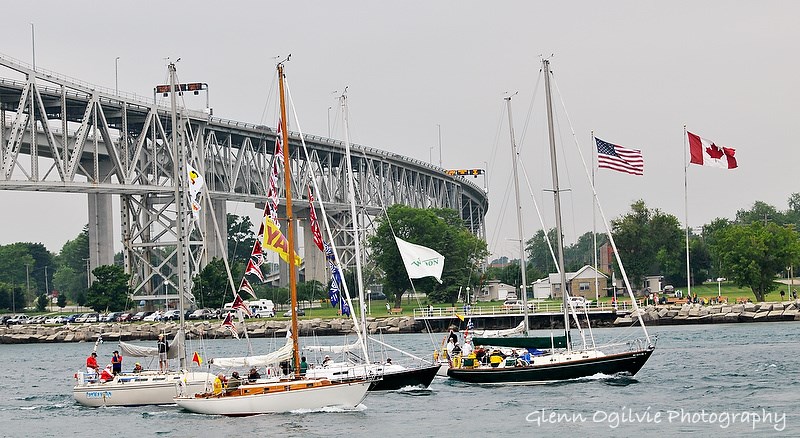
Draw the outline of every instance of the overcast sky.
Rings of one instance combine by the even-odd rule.
[[[645,175],[640,177],[603,170],[596,173],[600,200],[610,220],[624,214],[638,198],[684,221],[684,124],[693,132],[735,150],[740,168],[732,171],[693,166],[688,169],[689,224],[695,228],[717,217],[729,217],[760,199],[784,211],[790,193],[800,192],[798,130],[800,11],[800,2],[788,1],[587,1],[574,2],[376,1],[102,2],[70,1],[5,2],[0,30],[0,54],[31,62],[31,23],[35,26],[36,66],[113,89],[115,85],[115,60],[117,56],[119,90],[149,96],[154,85],[166,82],[166,58],[177,59],[180,82],[208,82],[215,117],[274,125],[274,56],[293,54],[286,73],[303,132],[327,136],[330,115],[333,138],[342,138],[335,91],[348,87],[351,141],[439,164],[438,130],[441,126],[441,155],[444,168],[488,167],[490,208],[486,220],[491,253],[518,258],[511,181],[508,126],[503,99],[506,92],[520,92],[513,99],[514,122],[523,162],[550,227],[553,223],[548,162],[542,84],[536,89],[542,55],[551,57],[556,82],[557,138],[563,145],[564,218],[568,242],[592,228],[591,201],[570,129],[589,160],[592,130],[605,141],[644,151]],[[85,196],[0,193],[15,213],[0,215],[0,244],[21,241],[42,242],[55,253],[87,223]],[[533,213],[528,189],[523,190],[526,235],[542,227]],[[244,205],[229,207],[231,214],[259,214]],[[188,104],[198,109],[205,101],[196,98]],[[573,125],[565,117],[562,100]],[[472,181],[483,187],[483,177]]]

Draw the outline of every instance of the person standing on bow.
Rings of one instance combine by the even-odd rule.
[[[113,375],[117,375],[121,373],[122,371],[122,357],[116,349],[113,353],[112,360],[111,358],[112,371]]]
[[[160,372],[165,372],[168,368],[168,360],[167,355],[169,348],[169,346],[163,334],[159,334],[157,344],[159,356],[159,368]]]

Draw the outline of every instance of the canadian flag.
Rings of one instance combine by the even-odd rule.
[[[687,131],[691,157],[690,163],[727,169],[733,169],[738,167],[735,155],[735,149],[717,146],[714,142]]]

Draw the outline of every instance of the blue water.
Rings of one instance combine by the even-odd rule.
[[[0,425],[0,437],[97,436],[160,436],[191,437],[236,435],[240,436],[327,437],[339,436],[422,437],[437,435],[454,436],[529,436],[543,434],[554,436],[630,436],[636,434],[667,436],[700,434],[704,437],[729,436],[800,436],[800,372],[800,323],[771,323],[653,327],[650,332],[658,335],[658,348],[640,373],[633,378],[612,378],[600,376],[562,383],[526,386],[475,386],[438,378],[428,390],[370,393],[361,406],[353,411],[334,410],[236,418],[196,415],[171,406],[152,406],[129,408],[86,408],[74,403],[71,392],[73,372],[80,370],[93,344],[54,344],[0,345],[0,368],[7,374],[0,382]],[[428,334],[385,336],[385,342],[429,358],[433,347]],[[205,357],[245,353],[245,341],[209,340],[202,345]],[[596,329],[598,339],[609,339],[621,335],[621,329]],[[100,357],[105,359],[114,348],[113,342],[100,345]],[[265,349],[276,340],[254,339],[254,348]],[[126,357],[126,370],[133,362]],[[334,338],[320,338],[329,343]]]

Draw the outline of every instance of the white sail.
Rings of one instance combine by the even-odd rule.
[[[293,354],[293,344],[292,339],[287,339],[286,345],[277,350],[265,355],[240,357],[216,358],[209,360],[209,363],[218,367],[227,368],[238,367],[238,368],[258,366],[265,366],[277,364],[291,359]]]
[[[305,346],[303,349],[307,351],[316,352],[320,352],[343,353],[353,351],[361,348],[361,343],[357,341],[353,343],[348,345],[321,346],[317,345]]]
[[[120,341],[119,346],[124,356],[141,357],[156,357],[159,355],[157,347],[147,347],[128,343]],[[169,344],[167,356],[170,359],[179,358],[181,350],[183,352],[183,338],[177,334]]]

